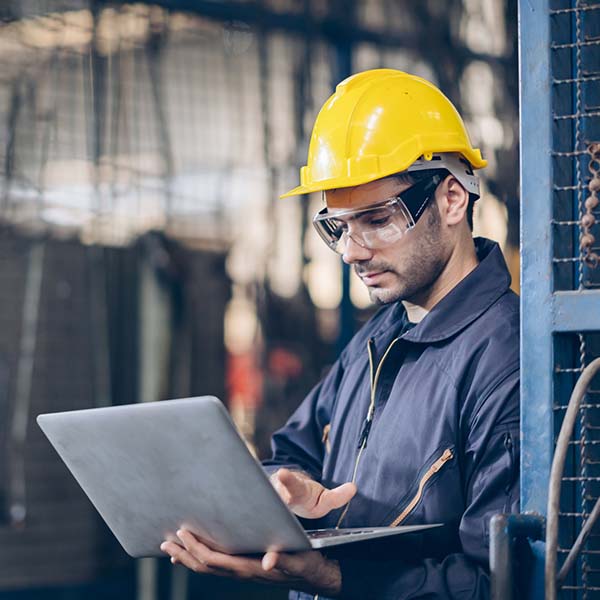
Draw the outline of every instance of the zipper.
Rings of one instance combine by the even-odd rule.
[[[413,510],[420,500],[422,496],[424,488],[427,483],[447,462],[453,458],[453,453],[451,449],[446,449],[443,453],[428,469],[420,480],[417,492],[414,496],[394,521],[390,525],[390,527],[395,527],[405,520],[409,513]]]
[[[513,446],[512,436],[510,432],[506,432],[504,436],[504,447],[508,455],[509,463],[509,475],[508,480],[505,487],[505,494],[509,494],[513,482],[515,463],[514,459]]]
[[[381,372],[384,363],[394,345],[399,341],[399,338],[394,339],[387,348],[378,365],[374,374],[374,364],[372,352],[372,345],[374,341],[371,337],[368,342],[368,348],[370,372],[371,386],[370,403],[366,419],[365,420],[359,441],[358,450],[366,448],[375,410],[375,403],[377,387],[378,382]]]
[[[366,417],[361,432],[357,449],[358,451],[353,471],[351,482],[355,483],[359,464],[362,454],[366,447],[375,411],[375,402],[377,385],[383,364],[396,342],[398,342],[399,338],[394,339],[387,348],[378,365],[376,371],[374,368],[374,363],[372,351],[373,338],[370,338],[367,345],[369,360],[370,379],[371,383],[370,402]],[[346,505],[335,527],[338,528],[349,510],[351,499]]]

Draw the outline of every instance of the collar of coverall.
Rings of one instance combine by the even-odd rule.
[[[422,321],[403,335],[402,339],[417,343],[434,343],[451,337],[472,323],[503,295],[510,288],[511,277],[499,245],[488,239],[479,237],[474,239],[479,265],[456,286],[437,304],[433,308]],[[374,337],[383,336],[400,320],[405,309],[401,302],[397,302],[384,320]]]

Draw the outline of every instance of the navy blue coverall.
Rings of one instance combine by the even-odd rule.
[[[355,478],[358,491],[345,511],[342,507],[319,520],[306,523],[309,528],[384,526],[443,522],[446,526],[425,535],[388,538],[384,541],[352,544],[328,552],[340,562],[343,599],[489,598],[489,519],[496,513],[518,511],[519,433],[519,299],[510,289],[510,276],[498,244],[482,238],[475,239],[479,265],[445,296],[420,323],[408,330],[403,304],[398,302],[382,307],[351,340],[325,378],[318,384],[272,440],[273,456],[264,466],[270,473],[283,466],[304,471],[329,489]],[[292,592],[290,598],[311,598],[304,594]]]

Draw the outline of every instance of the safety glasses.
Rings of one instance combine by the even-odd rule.
[[[331,213],[326,206],[313,217],[313,224],[320,236],[330,248],[340,255],[345,253],[349,238],[363,248],[381,249],[394,243],[414,227],[443,177],[439,174],[435,174],[420,181],[406,190],[395,196],[363,208],[342,210]]]

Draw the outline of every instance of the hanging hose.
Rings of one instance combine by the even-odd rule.
[[[572,393],[557,441],[550,476],[547,515],[546,540],[545,589],[545,600],[556,600],[558,588],[575,562],[588,536],[600,514],[600,499],[586,521],[560,572],[557,577],[557,563],[560,493],[562,477],[569,444],[581,403],[587,392],[589,386],[595,376],[600,370],[600,358],[596,358],[582,372]]]
[[[600,514],[600,498],[599,498],[588,518],[581,530],[577,538],[557,576],[557,585],[561,586],[577,559],[580,552],[595,524]]]

